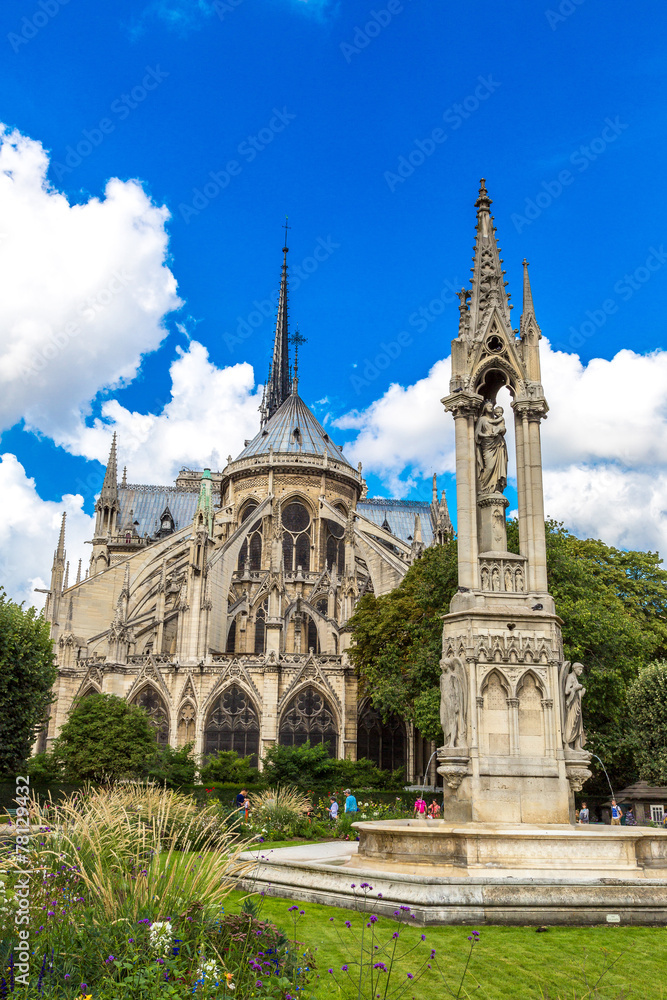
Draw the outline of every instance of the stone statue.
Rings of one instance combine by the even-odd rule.
[[[502,493],[506,489],[508,459],[505,439],[506,427],[501,406],[494,407],[491,401],[487,400],[484,404],[475,428],[476,459],[478,483],[481,494],[497,492]]]
[[[561,712],[564,744],[566,748],[577,750],[583,749],[586,739],[583,727],[582,708],[582,698],[586,690],[580,682],[579,678],[584,668],[582,664],[566,661],[560,666]]]
[[[441,693],[440,716],[445,741],[444,746],[452,748],[466,745],[467,731],[467,672],[460,657],[447,657],[440,661],[441,670],[440,689]]]

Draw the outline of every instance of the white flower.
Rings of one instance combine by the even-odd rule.
[[[151,925],[149,935],[150,946],[157,952],[162,953],[166,953],[171,946],[173,931],[171,924],[166,922],[155,922]]]

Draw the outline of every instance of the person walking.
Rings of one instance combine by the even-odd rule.
[[[347,813],[356,813],[358,809],[357,801],[354,795],[352,794],[350,788],[344,790],[344,794],[346,795],[346,799],[344,807],[344,811],[347,815]]]
[[[611,804],[611,825],[621,825],[621,819],[623,815],[623,811],[617,804],[615,799],[612,799]]]
[[[338,816],[339,806],[337,801],[334,796],[330,796],[329,815],[330,818],[334,823],[337,822]]]
[[[245,818],[247,815],[247,808],[248,810],[247,801],[248,797],[247,794],[247,790],[243,789],[236,795],[236,805],[239,812],[241,816]]]
[[[435,798],[434,798],[428,808],[428,816],[432,819],[438,819],[440,815],[441,809],[438,803]]]
[[[581,824],[589,824],[589,810],[585,801],[583,801],[579,813],[578,822]]]

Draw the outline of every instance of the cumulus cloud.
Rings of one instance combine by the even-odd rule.
[[[254,437],[259,428],[258,408],[261,401],[262,386],[255,388],[252,366],[243,363],[219,369],[210,362],[206,348],[198,341],[192,341],[186,351],[180,349],[170,369],[172,383],[170,399],[156,408],[159,412],[144,414],[129,410],[112,399],[102,405],[102,417],[89,427],[80,425],[65,443],[70,451],[88,458],[106,462],[112,431],[118,432],[119,464],[128,464],[128,481],[171,484],[181,467],[222,469],[229,455],[236,456],[243,448],[245,439]]]
[[[82,204],[72,204],[47,182],[48,156],[40,143],[0,125],[0,272],[3,276],[3,306],[0,321],[0,431],[25,418],[27,428],[43,433],[60,443],[76,428],[98,391],[119,386],[136,375],[143,354],[155,350],[165,336],[163,316],[180,305],[174,277],[167,266],[167,208],[155,206],[136,181],[109,180],[103,199],[91,198]]]
[[[92,538],[94,519],[82,511],[83,498],[79,495],[65,494],[60,502],[44,501],[37,494],[34,479],[28,477],[24,468],[13,454],[5,454],[0,456],[0,562],[0,578],[9,596],[13,599],[38,607],[44,606],[45,594],[34,593],[34,588],[48,589],[54,549],[56,548],[63,510],[68,514],[66,531],[67,557],[70,561],[70,583],[74,582],[79,558],[83,560],[83,574],[90,558],[90,548],[83,543]]]
[[[578,355],[554,351],[546,339],[542,341],[542,377],[550,411],[542,432],[546,514],[561,520],[578,534],[595,536],[620,547],[653,548],[667,553],[667,503],[663,502],[667,478],[667,351],[657,351],[644,356],[624,349],[610,359],[595,358],[584,365]],[[440,400],[448,391],[450,358],[437,362],[425,378],[408,387],[393,383],[382,396],[363,411],[352,411],[334,422],[341,428],[357,430],[355,442],[346,446],[346,454],[364,463],[365,470],[379,476],[394,495],[405,495],[418,477],[426,476],[431,471],[454,472],[454,421],[444,414]],[[513,452],[513,442],[508,432],[508,446]]]

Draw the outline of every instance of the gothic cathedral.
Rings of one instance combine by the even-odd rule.
[[[65,514],[55,555],[45,614],[51,624],[59,671],[52,714],[38,746],[44,750],[58,734],[75,699],[107,691],[144,707],[155,724],[159,741],[177,746],[193,740],[197,757],[222,749],[252,756],[256,763],[273,744],[325,743],[334,757],[370,759],[383,768],[405,767],[408,781],[421,777],[435,748],[401,718],[382,720],[368,698],[358,700],[356,674],[347,654],[351,639],[348,622],[363,593],[385,594],[397,586],[427,545],[441,544],[453,535],[445,495],[438,498],[434,475],[432,502],[368,498],[361,467],[354,468],[299,395],[297,372],[298,332],[290,338],[288,326],[288,249],[285,245],[272,360],[257,433],[221,472],[183,469],[172,486],[127,484],[125,471],[118,482],[116,435],[113,442],[98,502],[89,573],[70,584],[65,548]]]

